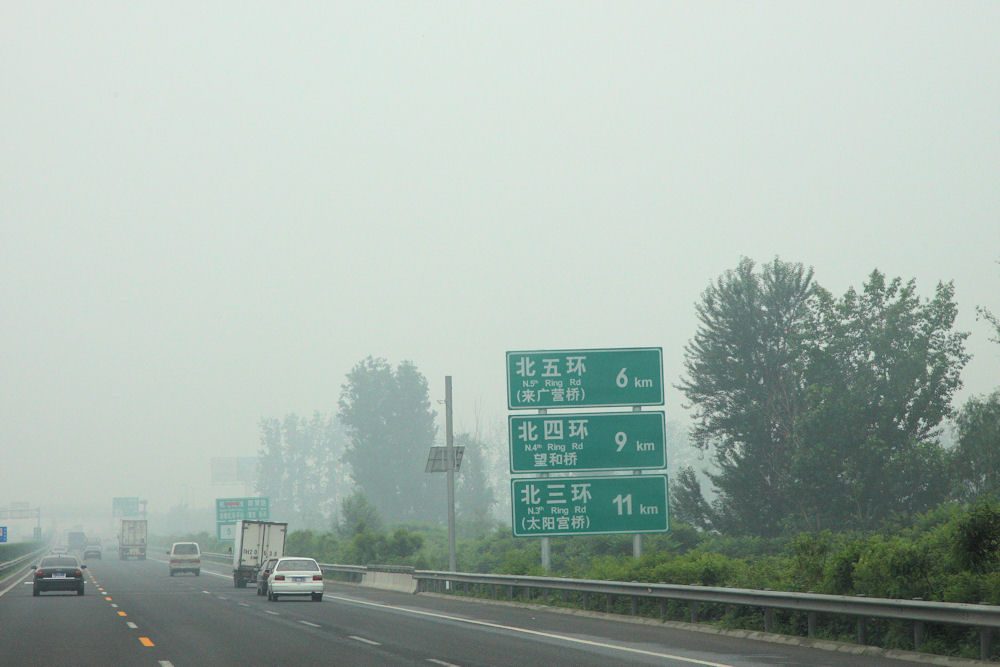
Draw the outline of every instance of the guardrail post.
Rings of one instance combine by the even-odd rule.
[[[631,596],[631,615],[635,616],[638,612],[638,598],[635,596]]]
[[[988,661],[991,653],[991,628],[987,627],[980,627],[980,659],[984,661]]]
[[[918,651],[923,642],[925,626],[923,621],[915,621],[913,629],[914,637],[914,649]]]
[[[773,627],[774,613],[772,608],[769,607],[764,609],[764,620],[765,632],[771,633]]]
[[[697,623],[698,619],[698,605],[697,601],[692,601],[689,603],[690,621],[692,623]]]
[[[661,619],[665,618],[666,614],[666,601],[662,598],[658,599],[659,615]]]
[[[807,612],[807,636],[811,638],[814,637],[816,628],[816,612]]]
[[[862,616],[858,616],[856,621],[857,635],[857,640],[858,644],[864,645],[867,643],[866,624],[866,618]]]
[[[510,600],[514,600],[514,587],[515,586],[511,585],[508,588],[508,596]]]
[[[588,609],[589,596],[587,592],[583,592],[582,595],[582,606],[584,610]]]
[[[615,596],[612,594],[608,594],[606,597],[606,613],[612,613],[615,600]]]

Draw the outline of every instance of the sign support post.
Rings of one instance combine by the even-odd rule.
[[[455,503],[455,456],[453,431],[452,380],[450,375],[445,377],[446,444],[447,488],[449,542],[449,569],[453,572],[457,571],[456,550],[456,526]]]

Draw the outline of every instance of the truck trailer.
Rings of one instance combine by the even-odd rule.
[[[248,520],[237,520],[235,528],[233,554],[233,577],[234,587],[243,588],[251,581],[255,581],[259,569],[268,559],[283,556],[288,523]]]
[[[147,519],[121,519],[118,536],[119,550],[119,559],[124,560],[134,558],[141,560],[146,560],[147,534]]]

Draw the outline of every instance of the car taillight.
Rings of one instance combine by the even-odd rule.
[[[314,580],[312,581],[321,581],[323,580],[323,576],[321,575],[313,575],[312,579]]]
[[[284,581],[285,579],[284,575],[275,575],[274,579],[277,581]]]
[[[36,570],[34,574],[35,578],[42,578],[43,574],[40,570]]]
[[[81,569],[78,569],[74,571],[74,576],[77,576],[82,577],[83,574]]]

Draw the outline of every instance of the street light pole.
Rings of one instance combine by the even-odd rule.
[[[446,440],[447,499],[448,507],[449,566],[449,571],[457,572],[456,553],[456,528],[455,505],[455,456],[453,432],[452,376],[446,376],[445,381]]]

